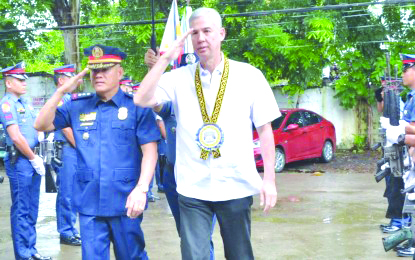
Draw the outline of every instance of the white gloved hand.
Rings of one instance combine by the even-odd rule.
[[[45,174],[45,169],[42,158],[37,155],[34,156],[36,157],[32,160],[29,160],[35,170],[39,175],[44,176]]]
[[[51,142],[53,142],[54,138],[54,132],[53,132],[51,133],[50,133],[46,139]]]
[[[388,142],[393,143],[397,143],[397,141],[398,137],[402,134],[405,134],[405,125],[400,125],[398,126],[390,126],[387,128],[386,129],[386,138]]]
[[[38,135],[38,141],[41,142],[45,139],[45,135],[44,132],[39,132]]]
[[[411,201],[415,200],[415,193],[408,193],[408,199]]]
[[[381,118],[380,116],[380,122],[381,128],[386,129],[390,126],[390,122],[389,119],[382,116]]]

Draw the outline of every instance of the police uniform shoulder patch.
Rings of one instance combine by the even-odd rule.
[[[11,109],[11,107],[9,103],[8,102],[4,102],[6,103],[3,103],[1,107],[4,114],[5,113],[9,113]]]
[[[93,93],[73,93],[71,96],[71,100],[78,100],[92,97],[93,95]]]

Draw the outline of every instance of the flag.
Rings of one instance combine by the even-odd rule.
[[[178,39],[181,35],[180,21],[178,20],[180,19],[177,6],[177,1],[173,0],[171,8],[169,14],[165,29],[161,43],[160,50],[160,54],[163,55],[171,46],[174,41]],[[177,60],[173,61],[171,65],[175,68],[176,68],[178,64]],[[179,59],[181,58],[180,56]]]
[[[186,6],[184,13],[181,20],[181,31],[182,33],[186,33],[190,28],[189,19],[192,13],[192,9],[190,6]],[[191,39],[191,35],[189,35],[186,40],[185,42],[184,49],[184,53],[194,53],[194,51]]]

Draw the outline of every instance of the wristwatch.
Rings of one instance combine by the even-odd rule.
[[[149,187],[148,186],[141,183],[140,182],[137,186],[137,187],[139,190],[140,191],[144,193],[147,193],[149,191]]]
[[[398,136],[397,143],[402,146],[405,145],[405,137],[406,135],[404,134],[402,134]]]

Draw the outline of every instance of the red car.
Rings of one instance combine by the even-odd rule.
[[[276,119],[272,122],[272,126],[274,137],[276,153],[275,172],[281,172],[286,163],[301,160],[315,158],[321,158],[323,162],[328,162],[333,159],[336,148],[336,139],[335,128],[332,123],[316,113],[303,109],[280,109],[282,116]],[[263,168],[263,161],[261,155],[258,133],[255,129],[253,133],[254,143],[254,152],[257,168]]]

